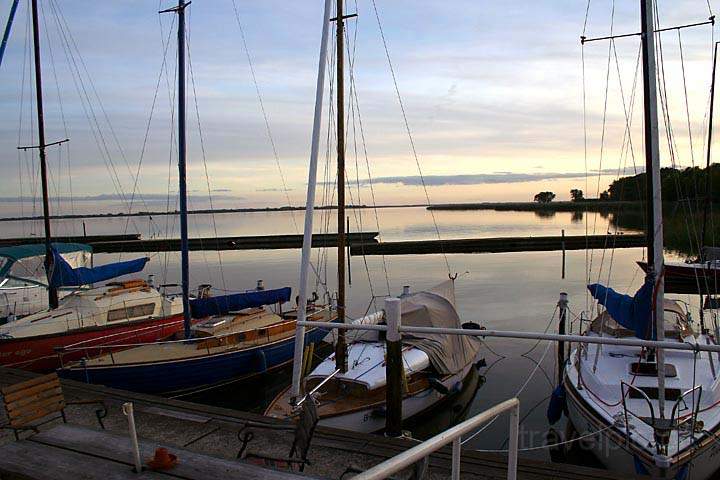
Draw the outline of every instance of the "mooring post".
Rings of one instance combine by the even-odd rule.
[[[559,322],[558,333],[561,335],[565,335],[566,331],[566,325],[568,302],[568,296],[566,292],[561,292],[558,304],[559,310]],[[565,346],[564,341],[558,341],[557,354],[558,375],[557,379],[559,384],[561,384],[563,379],[563,368],[565,361]]]
[[[562,274],[561,279],[565,279],[566,254],[565,237],[565,231],[566,230],[562,229],[561,234],[561,238],[562,260]]]
[[[385,298],[385,314],[387,326],[386,343],[386,379],[387,383],[386,394],[386,423],[385,434],[389,437],[396,437],[401,436],[402,418],[402,344],[399,329],[401,321],[401,300],[397,298]]]

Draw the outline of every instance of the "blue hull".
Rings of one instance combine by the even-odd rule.
[[[252,377],[291,362],[294,355],[294,336],[270,344],[234,351],[178,361],[168,361],[129,365],[86,368],[80,367],[58,369],[58,373],[60,377],[87,383],[104,385],[113,388],[151,394],[159,394],[185,391],[222,384],[228,382]],[[314,328],[307,331],[305,335],[306,344],[319,342],[327,335],[328,330]]]

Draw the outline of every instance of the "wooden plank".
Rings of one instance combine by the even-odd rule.
[[[0,477],[4,480],[18,479],[49,480],[88,480],[92,479],[113,480],[170,480],[169,476],[149,471],[145,471],[140,474],[134,473],[128,464],[114,462],[63,449],[51,447],[27,441],[9,443],[0,448]]]
[[[40,392],[36,394],[21,398],[6,404],[6,410],[10,413],[16,412],[26,406],[37,402],[41,402],[49,398],[57,396],[61,397],[63,396],[61,387],[58,385],[57,387]]]
[[[205,479],[209,478],[259,480],[298,480],[307,477],[293,473],[266,469],[242,462],[207,456],[172,446],[159,444],[140,438],[141,459],[145,460],[152,457],[156,448],[163,446],[178,457],[178,465],[167,473],[187,479]],[[29,440],[35,443],[54,447],[58,447],[114,461],[131,463],[132,455],[131,443],[128,436],[63,424],[52,429],[33,436]]]
[[[17,383],[11,385],[0,389],[0,393],[5,397],[6,402],[9,401],[7,397],[16,392],[27,389],[31,387],[53,381],[54,380],[58,381],[57,385],[59,386],[59,381],[58,377],[56,373],[52,373],[45,375],[41,376]]]
[[[65,406],[64,400],[60,400],[52,404],[48,404],[28,411],[21,416],[14,417],[10,417],[10,425],[13,427],[18,427],[25,426],[36,420],[43,418],[51,414],[60,412]]]

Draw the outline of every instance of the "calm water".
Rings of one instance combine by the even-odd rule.
[[[461,317],[466,321],[475,321],[490,329],[533,331],[557,330],[556,318],[551,321],[560,291],[569,293],[571,311],[578,314],[586,307],[585,275],[588,264],[591,279],[609,283],[617,290],[630,292],[639,287],[643,277],[635,262],[643,258],[643,249],[623,249],[615,251],[567,252],[566,279],[561,279],[561,252],[447,255],[451,270],[460,274],[456,282],[456,296]],[[476,391],[463,392],[453,415],[444,412],[435,418],[439,428],[463,415],[463,407],[471,414],[513,396],[528,382],[519,396],[522,408],[521,448],[543,444],[548,427],[545,415],[547,400],[555,383],[555,348],[529,341],[490,339],[482,349],[488,366],[480,369]],[[600,234],[609,230],[607,219],[590,214],[582,220],[575,214],[562,212],[546,218],[532,212],[456,211],[436,211],[435,216],[443,238],[559,235],[563,228],[568,235],[582,235],[587,230]],[[263,279],[269,289],[286,285],[296,288],[300,250],[212,252],[191,252],[191,286],[206,282],[230,290],[253,288],[257,279]],[[410,285],[413,290],[427,288],[448,278],[447,267],[442,255],[405,255],[385,258],[385,268],[382,257],[352,257],[352,283],[348,291],[350,316],[361,316],[369,308],[372,295],[386,295],[388,283],[392,294],[399,294],[403,285]],[[290,212],[217,214],[214,221],[218,235],[255,235],[297,232]],[[431,214],[423,208],[389,208],[379,210],[379,224],[383,240],[422,239],[437,238]],[[258,382],[253,388],[232,389],[198,395],[192,399],[247,409],[261,410],[277,390],[289,382],[288,373],[280,373],[273,378]],[[146,217],[86,220],[88,234],[138,232],[146,237],[177,236],[177,218],[168,216],[151,219]],[[179,281],[178,253],[155,253],[145,272],[155,274],[158,282]],[[503,417],[469,442],[468,446],[480,449],[506,449],[507,421]],[[39,222],[0,222],[2,236],[10,237],[42,232]],[[376,220],[371,210],[350,211],[351,230],[377,230]],[[214,236],[214,229],[211,215],[194,215],[190,217],[190,236]],[[81,234],[83,222],[76,220],[59,220],[52,225],[57,234]],[[328,231],[322,226],[334,221],[335,212],[317,212],[316,231]],[[334,252],[328,252],[327,288],[334,292]],[[432,434],[432,421],[415,428],[419,436]],[[96,255],[96,263],[118,260],[119,255]],[[523,454],[535,458],[549,458],[548,453],[542,450]],[[295,222],[302,228],[302,212],[294,212]],[[544,354],[540,367],[529,381],[528,377]],[[123,254],[126,259],[135,254]]]

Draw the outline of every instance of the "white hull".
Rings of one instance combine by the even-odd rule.
[[[572,394],[568,392],[568,407],[569,419],[581,437],[595,432],[602,431],[596,435],[581,441],[581,448],[589,449],[604,466],[610,470],[634,475],[639,473],[636,467],[636,452],[623,442],[618,442],[612,432],[624,437],[624,431],[618,431],[614,429],[605,430],[608,426],[592,419],[583,413],[583,409],[574,398]],[[691,480],[700,480],[716,478],[713,474],[717,471],[717,457],[720,453],[720,443],[714,442],[701,452],[694,456],[687,466],[687,476],[683,476],[685,464],[676,464],[664,471],[645,464],[652,478],[661,478]]]
[[[385,418],[383,414],[377,412],[377,406],[345,414],[319,419],[319,425],[365,433],[373,433],[385,429]],[[402,415],[404,421],[432,407],[442,400],[446,396],[431,388],[422,391],[417,394],[403,399],[402,408]],[[442,384],[452,392],[458,382],[462,382],[474,364],[469,364],[460,372],[445,379]]]

